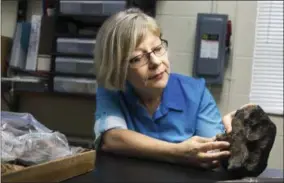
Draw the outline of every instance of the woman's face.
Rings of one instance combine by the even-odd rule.
[[[130,66],[128,70],[127,80],[134,88],[142,90],[157,89],[162,89],[166,87],[169,78],[170,68],[167,51],[167,46],[165,42],[160,39],[160,38],[149,32],[141,43],[132,54],[130,61]]]

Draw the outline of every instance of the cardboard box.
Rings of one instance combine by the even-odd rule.
[[[12,172],[6,173],[1,176],[3,182],[58,182],[80,175],[92,171],[94,168],[96,153],[94,149],[89,151],[85,152],[72,156],[70,156],[41,164],[36,165],[24,168],[24,169]]]

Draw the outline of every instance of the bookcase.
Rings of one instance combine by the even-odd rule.
[[[39,96],[43,98],[55,98],[55,100],[62,98],[68,100],[89,100],[94,101],[94,109],[95,107],[96,75],[94,69],[94,55],[93,51],[95,47],[97,32],[104,21],[111,15],[116,12],[131,6],[139,7],[142,1],[107,0],[101,1],[86,0],[82,1],[50,0],[44,0],[42,15],[33,15],[30,21],[25,20],[25,13],[22,8],[17,24],[19,25],[23,24],[31,29],[25,33],[28,37],[25,42],[27,51],[26,58],[29,58],[29,50],[34,49],[31,59],[22,59],[26,61],[21,68],[19,65],[9,65],[9,74],[2,79],[7,87],[5,87],[6,92],[10,93],[10,110],[16,112],[21,111],[19,106],[24,99],[26,93]],[[69,121],[49,122],[53,119],[44,120],[45,116],[43,111],[39,117],[45,126],[46,124],[52,128],[63,132],[73,144],[87,146],[92,143],[93,137],[90,136],[89,132],[93,123],[93,118],[84,121],[84,125],[78,124],[72,124],[66,130],[66,124],[73,123]],[[152,5],[150,8],[142,3],[144,9],[150,14],[154,16],[154,12]],[[32,3],[37,0],[29,0],[25,3]],[[73,2],[70,4],[63,4],[66,2]],[[42,103],[38,107],[48,104]],[[66,115],[69,115],[70,111],[66,111]],[[50,114],[56,116],[58,112]],[[84,115],[89,112],[80,112]],[[26,0],[18,0],[22,3]],[[14,36],[14,43],[17,38]],[[20,31],[22,35],[24,31]],[[89,2],[84,4],[83,2]]]
[[[105,1],[89,0],[84,1],[78,0],[43,0],[43,13],[41,16],[33,15],[30,22],[23,21],[22,19],[17,23],[20,29],[17,29],[19,33],[18,38],[22,40],[24,36],[26,38],[21,49],[17,48],[11,53],[10,65],[9,69],[13,75],[26,76],[32,76],[35,81],[32,84],[28,82],[17,82],[14,86],[15,91],[47,92],[55,94],[90,97],[94,98],[97,86],[94,65],[94,55],[95,41],[96,34],[100,27],[107,18],[117,12],[129,7],[137,7],[141,9],[152,16],[155,16],[156,0],[146,0],[142,1],[134,0],[103,0]],[[15,36],[18,35],[16,30]],[[22,54],[22,56],[17,55]]]

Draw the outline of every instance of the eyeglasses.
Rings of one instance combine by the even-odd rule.
[[[167,52],[168,44],[167,40],[161,39],[161,44],[153,49],[151,52],[145,53],[137,56],[131,59],[130,58],[129,64],[131,68],[137,68],[141,67],[149,63],[151,53],[153,53],[155,56],[160,57],[164,55]]]

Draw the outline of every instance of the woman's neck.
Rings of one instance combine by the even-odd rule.
[[[147,91],[136,91],[137,94],[139,98],[141,103],[147,108],[147,110],[151,116],[152,116],[160,104],[162,96],[162,94],[163,90],[161,89],[157,90],[152,90],[151,92]]]

